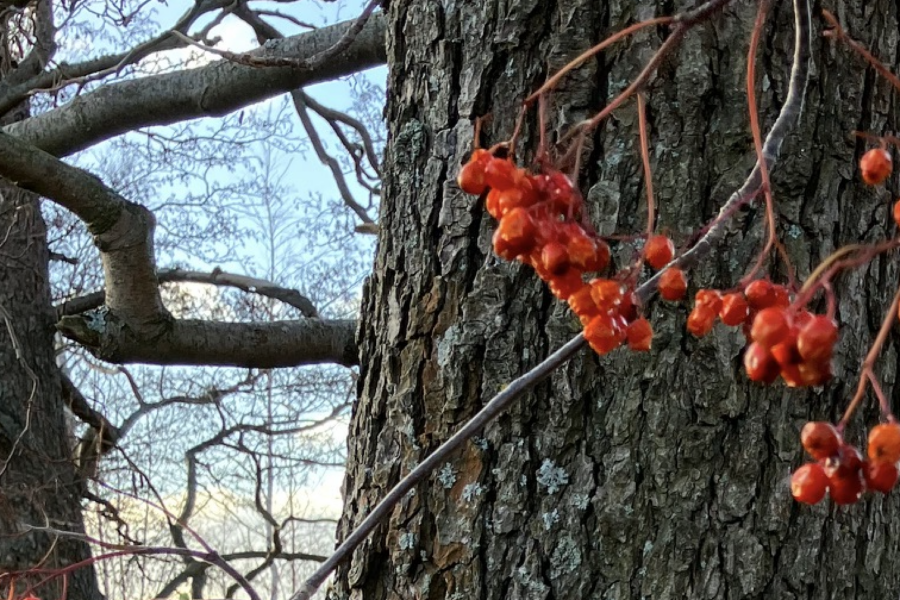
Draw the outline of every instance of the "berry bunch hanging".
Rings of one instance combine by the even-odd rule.
[[[624,277],[584,279],[587,274],[597,274],[606,270],[610,262],[610,249],[608,243],[582,224],[583,201],[578,191],[563,173],[546,168],[535,174],[516,166],[510,158],[502,158],[485,149],[477,149],[458,174],[458,184],[463,191],[475,195],[485,195],[486,211],[499,222],[492,239],[495,253],[506,260],[518,260],[532,267],[556,297],[567,302],[582,323],[585,337],[592,348],[602,356],[625,343],[634,351],[650,350],[653,333],[649,321],[640,315],[632,285]],[[646,262],[660,269],[672,260],[675,246],[664,236],[653,236],[645,247]],[[661,295],[672,300],[679,300],[686,291],[686,281],[680,269],[672,268],[665,272],[659,286]]]
[[[857,502],[865,490],[887,494],[896,485],[898,478],[898,462],[900,458],[900,425],[893,421],[873,427],[868,436],[867,458],[863,459],[858,449],[844,441],[838,429],[826,422],[808,422],[801,431],[801,443],[804,449],[816,461],[804,464],[794,472],[791,478],[791,491],[794,498],[803,503],[816,504],[828,494],[835,504],[849,504]]]

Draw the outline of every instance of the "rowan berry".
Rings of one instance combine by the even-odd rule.
[[[655,270],[659,270],[673,260],[674,256],[674,246],[672,241],[667,236],[661,235],[651,235],[647,240],[644,249],[644,258],[649,265]]]
[[[743,294],[741,293],[733,293],[725,295],[722,299],[722,306],[719,312],[720,319],[725,324],[731,326],[736,326],[741,324],[746,320],[749,313],[749,306]]]
[[[484,177],[486,163],[491,157],[490,153],[486,150],[482,149],[477,149],[473,153],[470,159],[461,169],[456,180],[461,190],[469,194],[476,195],[482,195],[487,188]]]
[[[601,314],[592,319],[585,328],[584,333],[585,337],[593,349],[599,354],[603,355],[608,353],[620,345],[623,340],[623,332],[619,322],[612,315],[608,314]]]
[[[818,463],[807,463],[798,468],[792,475],[791,480],[791,491],[792,495],[797,501],[809,504],[815,504],[823,499],[828,489],[829,479],[824,470]]]
[[[650,351],[653,334],[651,323],[645,318],[641,317],[628,324],[626,331],[629,348],[635,351]]]
[[[683,298],[687,288],[687,283],[686,278],[682,270],[676,267],[672,267],[665,270],[660,277],[658,285],[659,294],[665,299],[671,301],[677,301]]]
[[[779,343],[770,348],[770,352],[782,368],[782,370],[790,366],[798,365],[802,360],[796,344],[796,337],[790,332],[788,336]]]
[[[863,155],[860,161],[861,176],[864,182],[869,185],[878,185],[888,178],[892,171],[892,161],[890,153],[886,150],[882,148],[876,148],[868,151]]]
[[[549,273],[553,275],[559,275],[565,272],[569,267],[569,254],[567,248],[562,244],[558,242],[550,242],[543,247],[541,251],[540,261],[544,269]]]
[[[807,422],[802,429],[800,435],[802,447],[814,458],[818,460],[823,460],[836,455],[841,446],[842,441],[837,431],[831,423],[819,421],[817,422]]]
[[[520,187],[512,187],[499,192],[498,206],[501,216],[505,214],[514,208],[521,207],[529,207],[533,202],[533,197]]]
[[[894,203],[893,210],[893,218],[896,224],[900,227],[900,198]]]
[[[502,217],[493,237],[494,248],[497,255],[508,260],[513,260],[519,255],[527,253],[534,247],[536,227],[532,218],[524,208],[515,208]]]
[[[831,359],[833,352],[833,348],[838,336],[838,329],[836,323],[825,315],[815,315],[801,329],[797,337],[797,346],[799,353],[805,360],[813,362],[824,362]]]
[[[895,463],[900,461],[900,426],[896,423],[886,423],[877,425],[871,429],[868,438],[867,454],[870,460],[875,463]]]
[[[762,279],[758,280],[754,280],[745,287],[744,292],[748,305],[753,309],[758,310],[774,306],[777,300],[777,295],[772,283],[767,280]]]
[[[580,289],[569,296],[568,301],[570,307],[577,316],[592,319],[601,313],[600,309],[594,301],[591,292],[591,287],[583,284]]]
[[[745,369],[750,380],[766,383],[773,383],[778,376],[780,371],[779,365],[767,348],[758,343],[754,342],[747,347],[743,358]]]
[[[570,228],[568,241],[566,245],[572,264],[586,271],[592,271],[598,269],[588,268],[597,266],[598,260],[598,249],[595,243],[577,224],[574,228]]]
[[[611,255],[609,245],[604,241],[600,239],[594,239],[594,252],[586,256],[581,259],[587,272],[596,272],[603,271],[609,264]]]
[[[716,312],[710,305],[697,303],[689,315],[687,321],[687,330],[696,337],[703,337],[711,331],[715,323]]]
[[[618,309],[620,315],[627,320],[632,321],[637,318],[637,309],[639,302],[638,298],[631,289],[630,289],[623,293],[622,301]]]
[[[499,220],[502,216],[500,205],[500,201],[501,191],[494,189],[490,189],[485,200],[485,207],[487,211],[494,219]]]
[[[790,317],[784,309],[779,307],[771,307],[760,310],[754,318],[751,330],[751,339],[767,348],[771,348],[777,344],[785,340],[789,335],[791,327]]]
[[[720,292],[716,290],[706,289],[700,289],[695,296],[695,305],[707,305],[712,309],[714,313],[718,313],[721,310],[723,302]]]
[[[548,284],[552,293],[558,298],[562,300],[567,300],[573,294],[585,286],[581,273],[576,269],[570,267],[562,274],[549,279]]]
[[[898,469],[896,463],[884,462],[866,462],[863,469],[865,481],[867,489],[887,494],[896,485],[898,478]]]
[[[623,297],[623,289],[621,283],[608,279],[594,279],[591,283],[591,295],[597,306],[605,310],[614,309],[622,303]]]
[[[825,471],[829,478],[829,489],[832,500],[837,504],[848,504],[855,503],[859,498],[864,488],[863,465],[859,451],[854,447],[844,444],[840,449],[837,458],[833,457],[827,461]]]
[[[485,164],[484,169],[484,181],[491,188],[503,191],[514,187],[516,176],[516,168],[511,160],[494,157]]]

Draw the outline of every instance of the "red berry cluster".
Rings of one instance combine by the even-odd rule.
[[[854,504],[865,490],[887,493],[894,487],[898,479],[898,462],[900,458],[900,425],[894,422],[878,425],[871,430],[868,437],[867,460],[863,460],[859,450],[843,441],[840,434],[829,422],[808,422],[801,431],[801,442],[804,448],[816,462],[805,463],[793,473],[791,480],[792,495],[796,500],[809,504],[815,504],[822,500],[827,492],[836,504]]]
[[[507,260],[518,260],[533,267],[555,296],[567,302],[584,327],[585,338],[597,353],[606,354],[625,342],[632,350],[645,351],[650,349],[653,333],[649,321],[638,315],[637,301],[632,286],[619,279],[597,278],[585,283],[584,274],[603,271],[610,263],[610,250],[608,244],[592,232],[586,230],[578,220],[584,207],[581,196],[566,176],[558,171],[548,171],[534,174],[515,166],[511,159],[494,156],[489,150],[477,149],[460,171],[457,182],[464,192],[475,195],[486,194],[486,209],[499,223],[493,237],[494,253]],[[645,247],[645,260],[657,270],[669,263],[674,256],[674,245],[664,236],[651,236]],[[661,296],[673,300],[681,299],[686,289],[686,281],[680,269],[670,268],[663,273],[659,286]]]
[[[713,327],[717,316],[724,324],[732,326],[742,325],[749,344],[745,351],[744,364],[748,377],[754,381],[772,383],[780,375],[790,387],[802,387],[819,385],[830,379],[833,348],[838,336],[837,324],[826,315],[816,315],[801,307],[792,306],[789,292],[784,286],[773,284],[766,280],[754,280],[741,292],[722,294],[715,290],[704,289],[697,292],[694,307],[688,318],[687,327],[692,334],[699,337],[707,334]]]

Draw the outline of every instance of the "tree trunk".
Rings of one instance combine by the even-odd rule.
[[[868,496],[852,507],[798,505],[789,496],[789,472],[803,461],[798,429],[810,418],[838,420],[857,383],[859,361],[873,339],[898,278],[893,260],[881,258],[837,280],[841,335],[834,366],[836,377],[823,389],[807,391],[751,384],[740,370],[743,335],[720,325],[699,341],[684,331],[687,306],[652,301],[646,312],[656,330],[652,353],[639,355],[622,349],[603,359],[586,350],[510,410],[410,495],[340,571],[330,597],[359,599],[640,598],[886,598],[900,589],[900,524],[897,496]],[[360,392],[351,427],[343,537],[392,485],[512,379],[529,369],[579,331],[578,323],[525,266],[497,261],[490,251],[491,222],[480,200],[461,193],[453,180],[472,146],[473,116],[492,114],[483,143],[492,144],[510,137],[523,99],[553,71],[610,33],[657,14],[672,14],[696,4],[580,0],[441,3],[427,0],[392,0],[389,7],[389,140],[378,259],[364,296]],[[890,86],[841,44],[820,37],[821,20],[814,14],[813,69],[803,115],[785,145],[773,182],[782,236],[801,278],[838,245],[883,239],[894,233],[885,192],[862,186],[855,171],[865,143],[850,136],[852,129],[881,133],[898,117]],[[741,182],[754,162],[744,87],[747,45],[757,3],[734,3],[711,23],[690,32],[647,90],[659,227],[685,245]],[[646,219],[633,101],[617,111],[593,139],[579,182],[600,233],[640,234]],[[552,137],[596,111],[638,73],[666,32],[650,28],[569,76],[553,96],[547,129]],[[757,89],[764,128],[771,123],[785,96],[793,42],[791,2],[775,3],[763,41]],[[690,277],[695,287],[731,288],[747,272],[762,247],[762,213],[753,206],[736,216],[743,225]],[[898,55],[897,7],[894,2],[851,0],[835,11],[847,29],[880,57]],[[896,337],[892,337],[878,365],[889,393],[897,372]],[[846,437],[854,444],[877,417],[874,407],[856,418]],[[519,144],[530,160],[537,145],[534,117]],[[620,265],[634,256],[634,246],[623,242],[613,249]],[[771,276],[784,282],[784,268]]]
[[[46,227],[41,214],[37,197],[2,182],[0,188],[0,315],[2,321],[0,353],[0,504],[0,573],[39,569],[44,571],[16,578],[17,590],[22,590],[69,565],[90,558],[89,549],[83,541],[30,530],[29,526],[84,533],[80,499],[82,489],[73,464],[53,343],[55,315],[50,300]],[[58,577],[52,583],[34,589],[33,593],[45,600],[61,597],[65,577],[68,600],[93,600],[100,598],[93,569],[89,566]],[[4,578],[0,583],[0,589],[6,597],[9,581]]]

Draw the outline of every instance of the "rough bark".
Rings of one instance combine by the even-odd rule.
[[[58,569],[89,557],[89,550],[82,541],[27,530],[27,526],[54,527],[77,533],[84,531],[81,510],[81,484],[72,461],[64,413],[63,398],[53,345],[55,315],[50,300],[46,231],[36,196],[2,183],[0,187],[0,230],[3,234],[0,250],[0,341],[0,459],[0,573],[29,569],[39,565],[46,569]],[[68,576],[68,600],[93,600],[100,598],[93,569],[79,569]],[[49,586],[40,588],[39,595],[49,598],[61,595],[62,580],[58,579]],[[18,584],[36,583],[36,579],[20,578]],[[8,582],[5,578],[0,584],[5,596]]]
[[[875,495],[850,508],[798,505],[789,498],[788,473],[803,460],[797,433],[806,419],[837,419],[855,387],[860,358],[871,341],[898,280],[893,257],[884,257],[837,280],[841,331],[833,381],[822,390],[802,391],[752,385],[739,370],[742,335],[720,327],[699,341],[684,333],[686,307],[655,302],[647,309],[657,331],[652,353],[641,356],[622,350],[603,360],[586,351],[527,397],[406,499],[340,571],[330,598],[379,599],[624,598],[884,598],[900,589],[898,499]],[[344,536],[397,480],[505,384],[576,334],[579,325],[524,266],[498,262],[490,253],[490,226],[480,201],[461,193],[452,181],[473,140],[471,117],[491,113],[489,144],[510,136],[520,103],[548,74],[609,33],[635,21],[688,8],[693,2],[654,4],[625,0],[600,3],[584,0],[442,3],[426,0],[392,0],[388,13],[389,141],[377,263],[364,297],[359,398],[351,424],[345,511],[338,533]],[[711,24],[689,34],[648,90],[659,225],[685,243],[743,180],[754,160],[745,107],[746,46],[756,3],[736,3]],[[798,129],[788,140],[773,182],[782,235],[801,277],[837,246],[892,234],[886,193],[861,186],[854,167],[865,146],[847,135],[853,130],[888,132],[898,117],[890,87],[843,47],[821,39],[816,18],[810,93]],[[634,107],[621,108],[593,139],[581,184],[600,232],[641,232],[645,213]],[[553,99],[548,130],[552,136],[600,108],[611,94],[622,89],[660,43],[663,31],[647,31],[569,77]],[[776,3],[766,34],[758,89],[764,124],[770,122],[785,95],[792,40],[790,3]],[[690,275],[705,287],[729,288],[743,275],[760,249],[761,225],[756,207],[736,216],[743,224],[713,258]],[[835,11],[847,28],[879,56],[895,57],[898,50],[897,6],[892,2],[851,0]],[[892,388],[898,361],[894,336],[878,366],[882,381]],[[874,409],[856,418],[847,436],[858,443],[862,426],[875,422]],[[634,247],[620,243],[615,253],[620,261],[632,258]],[[534,127],[528,128],[521,147],[535,148]]]

